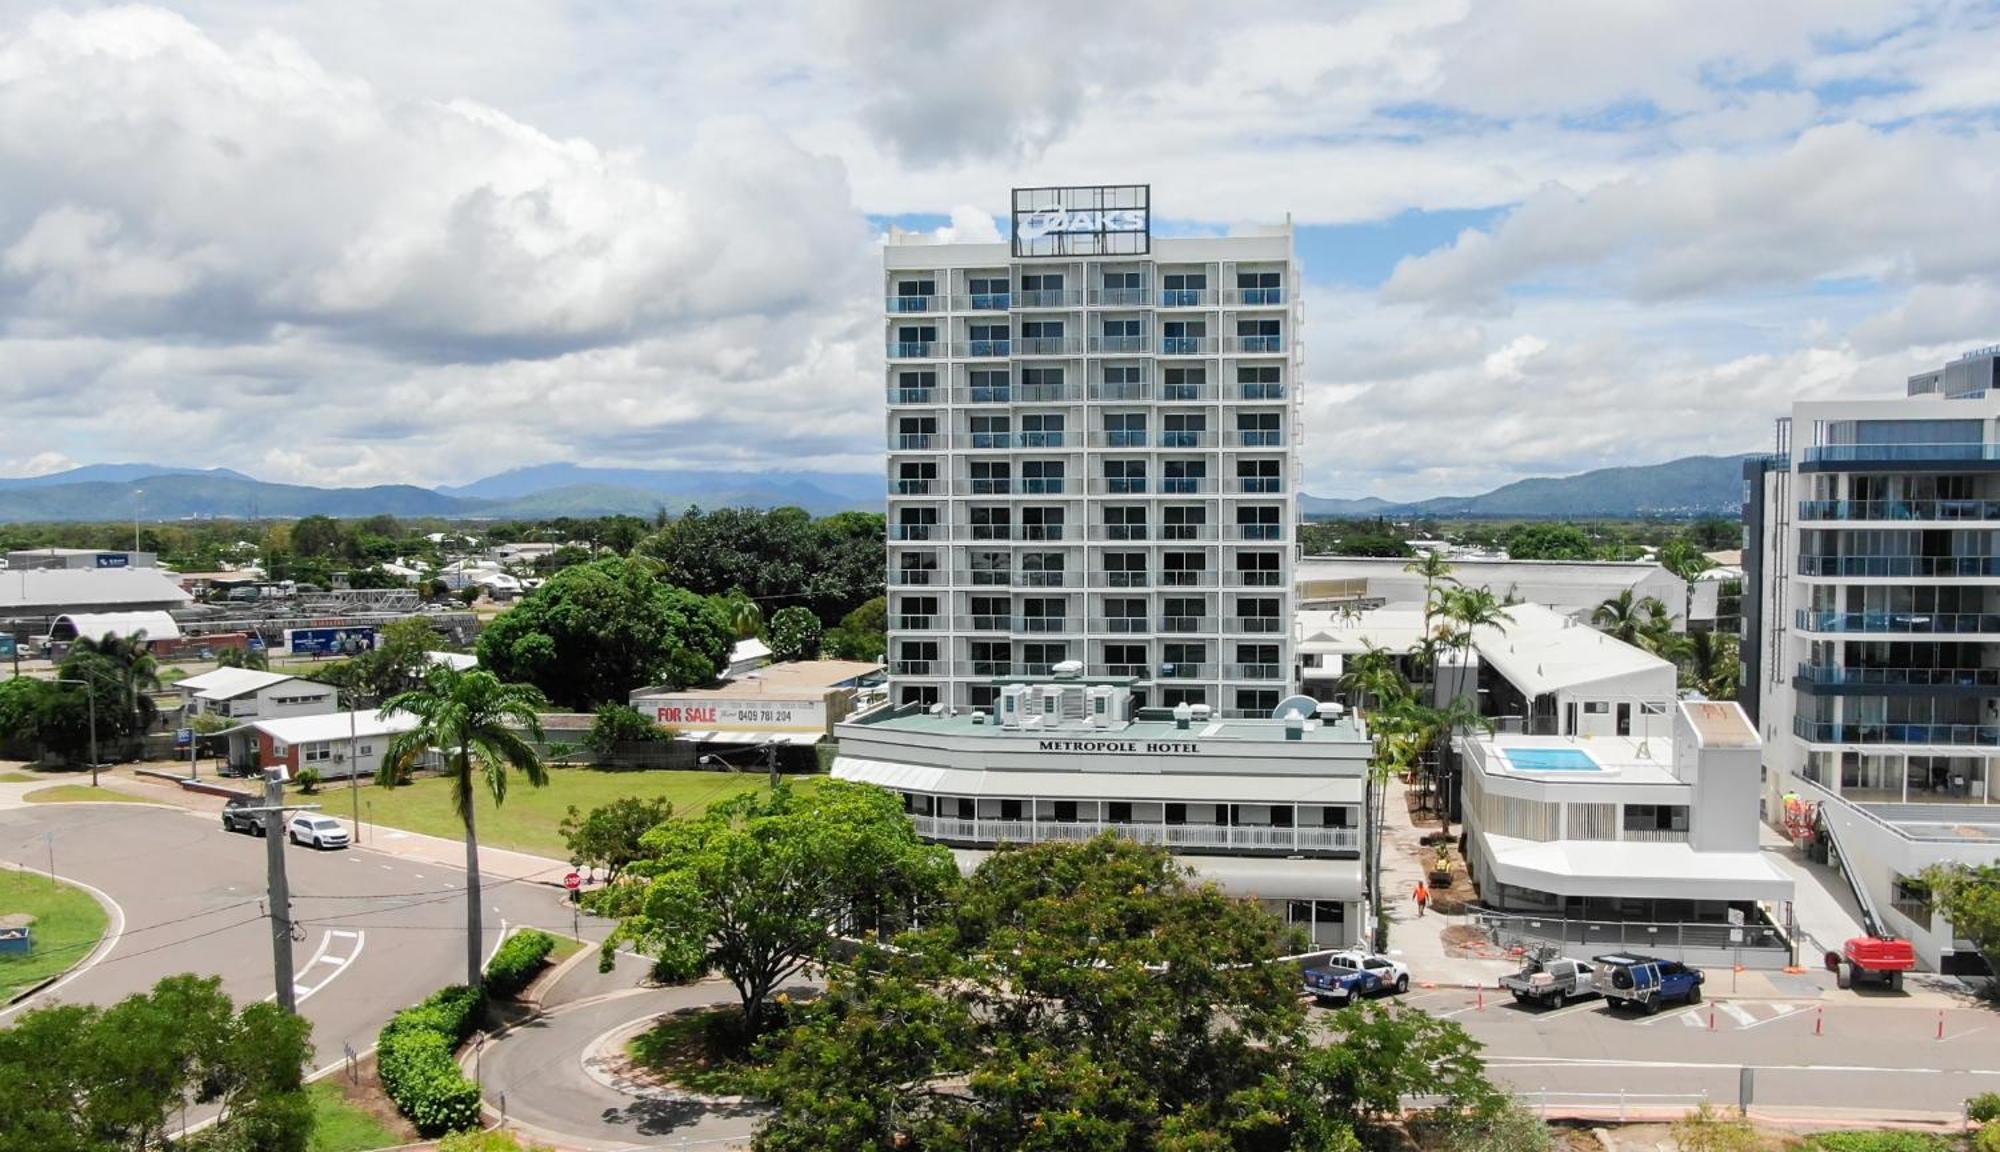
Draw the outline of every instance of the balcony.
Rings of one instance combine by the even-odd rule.
[[[934,660],[900,660],[890,662],[889,673],[894,676],[929,676],[942,674],[942,662]]]
[[[1224,583],[1228,587],[1283,587],[1282,572],[1274,570],[1237,570],[1226,573]]]
[[[1813,500],[1799,501],[1798,516],[1801,521],[2000,521],[2000,501],[1971,499],[1920,499],[1916,500],[1877,500],[1873,501]]]
[[[1255,495],[1277,495],[1282,493],[1282,480],[1278,477],[1238,477],[1231,484],[1229,491],[1236,494]]]
[[[1090,619],[1090,631],[1123,634],[1143,634],[1149,631],[1149,618],[1144,616],[1110,616]]]
[[[1160,586],[1164,588],[1212,588],[1217,586],[1216,573],[1203,569],[1168,569],[1161,572],[1159,580]]]
[[[1285,351],[1283,335],[1240,335],[1224,339],[1222,350],[1226,353],[1251,355],[1268,354],[1281,354]]]
[[[922,615],[902,614],[893,618],[895,622],[892,630],[899,632],[931,632],[944,630],[945,618],[937,615],[927,614]]]
[[[1284,526],[1280,524],[1239,524],[1224,526],[1223,539],[1227,541],[1260,542],[1278,542],[1284,538]]]
[[[1092,306],[1105,307],[1141,308],[1151,306],[1151,293],[1149,289],[1143,288],[1128,288],[1092,289],[1089,294],[1089,301]]]
[[[943,539],[943,528],[936,524],[899,524],[888,525],[888,535],[890,540],[919,542],[938,541]]]
[[[1108,571],[1100,570],[1090,574],[1089,585],[1094,588],[1130,588],[1143,589],[1149,587],[1150,578],[1148,572],[1121,570]]]
[[[959,490],[976,496],[987,495],[1003,495],[1010,494],[1012,490],[1011,478],[961,478],[958,483]]]
[[[1164,495],[1212,495],[1218,491],[1217,481],[1204,477],[1174,476],[1165,476],[1160,479],[1159,491]]]
[[[1166,429],[1160,433],[1159,446],[1166,449],[1190,449],[1213,448],[1217,443],[1215,434],[1199,430]]]
[[[1219,398],[1219,392],[1215,385],[1203,383],[1166,383],[1161,386],[1159,396],[1161,402],[1175,403],[1192,402],[1213,402]]]
[[[985,338],[952,343],[952,355],[957,358],[968,359],[990,359],[1005,358],[1012,355],[1012,341],[1006,338]]]
[[[898,496],[911,496],[932,494],[937,489],[937,481],[930,479],[899,479],[893,482],[892,491]]]
[[[1285,302],[1285,290],[1281,287],[1266,287],[1264,288],[1242,288],[1225,290],[1223,294],[1223,305],[1233,307],[1261,307],[1282,306]]]
[[[1172,663],[1164,662],[1160,664],[1158,678],[1164,680],[1192,681],[1197,680],[1214,680],[1219,667],[1213,664],[1191,663]]]
[[[1089,389],[1091,399],[1102,401],[1123,402],[1142,402],[1149,401],[1154,393],[1150,381],[1136,381],[1113,382],[1099,381],[1092,382]]]
[[[1625,828],[1621,830],[1620,840],[1627,842],[1669,843],[1689,841],[1689,833],[1687,829],[1637,828]]]
[[[944,298],[936,295],[890,295],[885,297],[885,310],[891,314],[901,315],[934,313],[944,310]]]
[[[1019,493],[1033,495],[1061,495],[1067,491],[1067,480],[1061,477],[1022,477],[1019,481]]]
[[[1080,307],[1083,302],[1083,293],[1079,290],[1053,289],[1019,291],[1012,293],[1011,307],[1015,310],[1064,309]]]
[[[1073,630],[1072,622],[1065,616],[1024,616],[1014,618],[1012,632],[1033,634],[1066,633]]]
[[[1215,632],[1217,621],[1215,617],[1199,616],[1174,616],[1159,617],[1159,632],[1166,634],[1198,634]]]
[[[1804,555],[1798,558],[1798,575],[1813,577],[1894,578],[1959,578],[2000,576],[2000,557],[1856,556],[1826,556]]]
[[[1093,479],[1089,483],[1090,494],[1103,495],[1144,495],[1148,490],[1147,480],[1143,477],[1124,477],[1116,478]]]
[[[1806,464],[1963,462],[1980,462],[2000,460],[2000,444],[1976,442],[1955,442],[1938,444],[1854,444],[1809,446],[1805,449],[1801,461]]]
[[[1241,400],[1254,402],[1281,401],[1286,398],[1286,387],[1280,383],[1253,382],[1238,385],[1238,396]]]
[[[1012,307],[1012,294],[1007,292],[989,292],[957,296],[953,297],[953,307],[959,311],[981,312],[990,311],[1006,311]]]
[[[887,345],[887,357],[896,360],[919,359],[934,359],[943,355],[944,345],[936,341],[890,341]]]
[[[1144,448],[1148,440],[1148,431],[1143,428],[1130,428],[1111,430],[1091,434],[1091,442],[1093,446],[1109,448]]]
[[[891,436],[891,448],[901,451],[938,451],[944,448],[944,437],[937,433],[898,433]]]
[[[1274,663],[1257,663],[1255,664],[1235,664],[1225,665],[1223,678],[1228,680],[1249,681],[1273,681],[1286,679],[1282,666]]]
[[[971,660],[952,664],[953,675],[988,678],[1014,675],[1016,666],[1011,660]]]
[[[1093,523],[1090,527],[1089,539],[1093,541],[1118,542],[1143,542],[1149,538],[1149,526],[1142,523],[1113,524]]]
[[[1111,335],[1109,336],[1092,336],[1089,341],[1089,349],[1093,354],[1116,355],[1130,355],[1149,354],[1151,347],[1151,338],[1145,335]]]
[[[1014,355],[1023,357],[1034,356],[1070,356],[1081,355],[1083,340],[1073,337],[1056,336],[1028,337],[1024,336],[1013,340]]]
[[[1284,629],[1283,619],[1279,617],[1251,616],[1253,617],[1230,617],[1225,619],[1223,632],[1231,634],[1272,635],[1281,633]]]
[[[1140,680],[1150,679],[1150,666],[1143,664],[1105,664],[1104,669],[1104,675],[1115,677],[1127,677]]]
[[[1157,306],[1161,308],[1212,308],[1217,304],[1218,295],[1214,290],[1204,289],[1176,289],[1170,288],[1159,291]]]
[[[1165,336],[1161,338],[1160,356],[1198,356],[1215,354],[1217,347],[1216,338],[1201,336]]]
[[[934,387],[908,387],[890,386],[887,390],[888,402],[893,405],[933,405],[940,402],[941,390]]]
[[[917,834],[931,840],[967,844],[1083,842],[1108,832],[1142,843],[1194,851],[1209,849],[1225,852],[1263,852],[1288,855],[1360,853],[1360,830],[1348,828],[1253,826],[1041,820],[957,819],[938,816],[913,815],[911,819]]]
[[[1280,429],[1272,428],[1261,429],[1237,430],[1228,434],[1226,442],[1229,446],[1252,448],[1281,448],[1283,444],[1283,434]]]
[[[1875,633],[1968,634],[2000,632],[2000,614],[1986,613],[1856,612],[1818,611],[1800,608],[1795,614],[1795,626],[1802,631],[1821,633]]]
[[[1012,619],[1010,615],[984,615],[954,616],[953,621],[954,630],[965,632],[1007,632],[1012,630]]]
[[[1159,537],[1162,542],[1214,542],[1217,538],[1217,530],[1214,526],[1198,524],[1183,524],[1167,523],[1160,526]]]
[[[896,586],[907,587],[925,587],[939,585],[943,582],[937,570],[920,568],[893,569],[889,574],[889,583]]]
[[[1921,723],[1882,721],[1847,723],[1815,722],[1801,715],[1794,718],[1793,730],[1796,737],[1813,743],[1871,744],[2000,747],[2000,725]]]
[[[1795,680],[1832,687],[2000,689],[2000,668],[1849,667],[1801,663],[1796,666]]]

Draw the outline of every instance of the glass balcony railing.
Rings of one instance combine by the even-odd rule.
[[[1817,743],[1982,746],[2000,746],[2000,725],[1878,721],[1839,723],[1817,722],[1802,716],[1794,718],[1794,734],[1802,739]]]
[[[1200,431],[1170,429],[1161,431],[1159,443],[1161,448],[1202,448],[1215,446],[1214,434]]]
[[[1273,663],[1255,663],[1224,665],[1224,679],[1257,681],[1278,680],[1283,678],[1281,665]]]
[[[1012,483],[1010,478],[972,478],[962,482],[962,487],[972,495],[997,495],[1010,494],[1012,490]]]
[[[890,386],[888,390],[888,399],[891,404],[907,404],[922,405],[939,403],[940,390],[934,387],[912,387]]]
[[[1091,579],[1092,587],[1135,588],[1145,588],[1149,586],[1149,575],[1146,571],[1124,570],[1112,570],[1093,573]]]
[[[1011,306],[1016,309],[1078,308],[1083,303],[1083,293],[1078,290],[1051,289],[1015,291],[1012,295]]]
[[[1094,494],[1115,495],[1138,495],[1147,493],[1147,480],[1143,477],[1115,477],[1092,481],[1091,490]]]
[[[1092,306],[1137,308],[1149,306],[1151,299],[1150,290],[1144,287],[1094,288],[1088,296]]]
[[[940,526],[935,524],[894,524],[889,526],[889,539],[901,541],[929,541],[942,539],[942,532]]]
[[[1272,616],[1228,617],[1224,622],[1224,631],[1232,634],[1265,635],[1283,632],[1283,618]]]
[[[1962,499],[1916,499],[1912,500],[1808,500],[1799,502],[1798,515],[1801,520],[1877,521],[1953,521],[2000,520],[2000,500]]]
[[[1103,432],[1092,438],[1094,442],[1107,448],[1142,448],[1146,446],[1149,436],[1145,429],[1118,429]]]
[[[1283,287],[1261,287],[1259,288],[1241,288],[1225,291],[1223,303],[1231,306],[1260,307],[1282,305],[1285,301]]]
[[[1247,401],[1281,401],[1286,397],[1285,385],[1277,383],[1253,382],[1240,384],[1240,399]]]
[[[1229,443],[1234,446],[1249,447],[1268,447],[1274,448],[1282,446],[1282,432],[1277,429],[1240,429],[1230,434]]]
[[[1164,402],[1189,402],[1212,401],[1218,398],[1219,392],[1215,386],[1201,383],[1166,383],[1161,386],[1159,399]]]
[[[1144,541],[1149,538],[1149,527],[1144,524],[1092,524],[1091,529],[1091,538],[1095,540],[1118,542],[1131,542]]]
[[[1163,494],[1184,495],[1209,494],[1216,491],[1214,482],[1204,477],[1168,476],[1160,480],[1160,490]]]
[[[1947,634],[2000,633],[2000,613],[1854,612],[1819,611],[1799,608],[1795,615],[1795,626],[1803,631],[1827,633],[1890,633]]]
[[[1036,337],[1024,336],[1013,340],[1014,356],[1068,356],[1081,354],[1082,341],[1073,337]]]
[[[2000,557],[1850,556],[1825,556],[1805,555],[1798,558],[1798,571],[1801,576],[1872,578],[1922,578],[1983,577],[2000,575]]]
[[[1023,616],[1015,619],[1013,631],[1024,633],[1063,633],[1071,630],[1070,620],[1065,616]]]
[[[1232,490],[1241,494],[1279,494],[1283,491],[1281,479],[1277,477],[1244,477],[1236,480]]]
[[[1163,633],[1183,634],[1215,632],[1217,621],[1214,617],[1169,615],[1161,617],[1159,631]]]
[[[891,662],[890,673],[896,676],[928,676],[934,674],[941,662],[933,660],[899,660]]]
[[[1060,477],[1023,477],[1020,481],[1020,492],[1027,494],[1061,494],[1065,492],[1066,480]]]
[[[1150,352],[1151,340],[1147,335],[1121,335],[1093,336],[1090,340],[1090,350],[1095,353],[1115,355],[1142,354]]]
[[[1148,665],[1142,664],[1106,664],[1104,674],[1113,677],[1123,677],[1144,680],[1150,678],[1150,669]]]
[[[1796,678],[1812,684],[1850,687],[1932,687],[2000,689],[2000,668],[1857,667],[1800,663],[1796,669]]]
[[[892,436],[892,445],[896,450],[915,451],[941,450],[944,438],[938,433],[899,433]]]
[[[953,356],[960,358],[974,359],[989,358],[1004,358],[1012,355],[1012,341],[1007,338],[979,338],[953,344]]]
[[[890,575],[890,583],[900,586],[932,586],[942,583],[940,575],[935,569],[910,568],[893,570]]]
[[[1091,398],[1096,400],[1126,402],[1141,402],[1149,399],[1152,392],[1151,384],[1145,380],[1097,381],[1090,385]]]
[[[1825,463],[1947,461],[1985,461],[2000,460],[2000,444],[1976,442],[1955,442],[1924,444],[1847,444],[1810,446],[1805,449],[1802,459],[1805,463]]]
[[[956,307],[966,311],[1006,311],[1012,306],[1012,294],[1005,292],[987,292],[955,297]]]
[[[1165,680],[1195,680],[1214,679],[1218,670],[1216,665],[1199,663],[1162,662],[1159,667],[1159,678]]]
[[[1284,351],[1284,339],[1282,335],[1239,335],[1225,341],[1224,351],[1245,354],[1278,354]]]
[[[1160,572],[1160,586],[1177,588],[1192,587],[1216,587],[1216,574],[1207,570],[1167,569]],[[1164,539],[1167,529],[1162,528]]]
[[[894,483],[894,490],[897,495],[911,496],[929,494],[933,492],[936,486],[936,481],[928,479],[906,479],[897,479]]]
[[[1161,290],[1158,296],[1158,306],[1162,308],[1189,308],[1214,306],[1217,300],[1217,295],[1213,290],[1196,288],[1169,288]]]
[[[1170,335],[1161,337],[1160,354],[1164,356],[1188,356],[1213,354],[1216,350],[1216,341],[1214,337]]]
[[[936,341],[890,341],[887,346],[887,356],[892,359],[925,359],[936,358],[942,355],[944,346]]]
[[[1163,541],[1189,542],[1200,541],[1213,541],[1218,538],[1217,529],[1213,526],[1209,525],[1178,523],[1169,523],[1161,525],[1159,538]]]
[[[1149,620],[1146,616],[1111,616],[1091,619],[1091,631],[1121,634],[1134,634],[1148,632]]]
[[[898,295],[886,296],[885,307],[888,312],[894,314],[920,314],[933,313],[943,310],[943,298],[935,295]]]
[[[1241,524],[1229,526],[1223,539],[1235,541],[1255,541],[1274,542],[1284,539],[1283,525],[1273,524]]]

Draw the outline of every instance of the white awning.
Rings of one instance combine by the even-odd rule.
[[[1214,882],[1230,896],[1271,900],[1316,900],[1346,902],[1360,901],[1363,889],[1361,864],[1358,860],[1196,855],[1176,855],[1176,861],[1195,870],[1200,879]],[[970,873],[992,853],[973,849],[952,849],[962,872]]]
[[[1794,884],[1758,852],[1698,852],[1685,842],[1574,841],[1538,842],[1500,836],[1481,835],[1496,881],[1563,896],[1748,901],[1780,901],[1793,899]]]
[[[893,789],[950,796],[1058,799],[1096,799],[1202,803],[1351,805],[1362,803],[1363,783],[1361,776],[1277,775],[1059,771],[988,771],[928,766],[843,756],[836,759],[832,772],[835,777],[876,784]]]
[[[699,730],[678,732],[674,739],[685,742],[753,746],[768,744],[802,746],[817,744],[824,738],[824,733],[813,731],[733,731]]]

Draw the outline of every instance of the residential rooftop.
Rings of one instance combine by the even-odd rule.
[[[796,698],[802,695],[816,694],[854,685],[858,680],[882,672],[882,665],[873,661],[814,660],[770,664],[714,687],[675,691],[664,688],[648,687],[634,694],[671,694],[723,699],[770,697]]]

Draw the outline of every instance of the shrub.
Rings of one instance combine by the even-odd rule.
[[[1969,1119],[1983,1123],[1989,1123],[2000,1119],[2000,1092],[1987,1092],[1966,1100],[1966,1114]]]
[[[1526,1107],[1511,1099],[1488,1111],[1441,1111],[1412,1117],[1411,1128],[1421,1146],[1463,1152],[1553,1152],[1557,1144],[1548,1125]]]
[[[1973,1145],[1975,1152],[2000,1152],[2000,1124],[1987,1122],[1978,1132],[1974,1138]]]
[[[497,1129],[480,1131],[462,1131],[447,1136],[437,1144],[437,1152],[554,1152],[549,1146],[537,1143],[524,1146],[513,1133]]]
[[[1934,1134],[1912,1131],[1839,1131],[1814,1134],[1806,1139],[1804,1147],[1814,1152],[1953,1152],[1954,1143]]]
[[[543,966],[555,945],[555,939],[547,933],[536,930],[525,930],[509,937],[497,950],[485,969],[485,980],[488,993],[496,997],[513,998],[526,988]]]
[[[1683,1152],[1757,1152],[1766,1143],[1744,1115],[1733,1110],[1719,1110],[1705,1102],[1698,1109],[1673,1124],[1673,1139]]]
[[[378,1074],[384,1090],[425,1137],[477,1125],[480,1114],[480,1088],[464,1076],[453,1057],[454,1050],[472,1032],[482,1000],[478,992],[465,986],[451,986],[439,991],[421,1003],[396,1014],[379,1035],[377,1055]]]
[[[321,783],[321,773],[315,768],[308,767],[302,769],[295,778],[296,785],[302,794],[311,795],[317,792]]]

